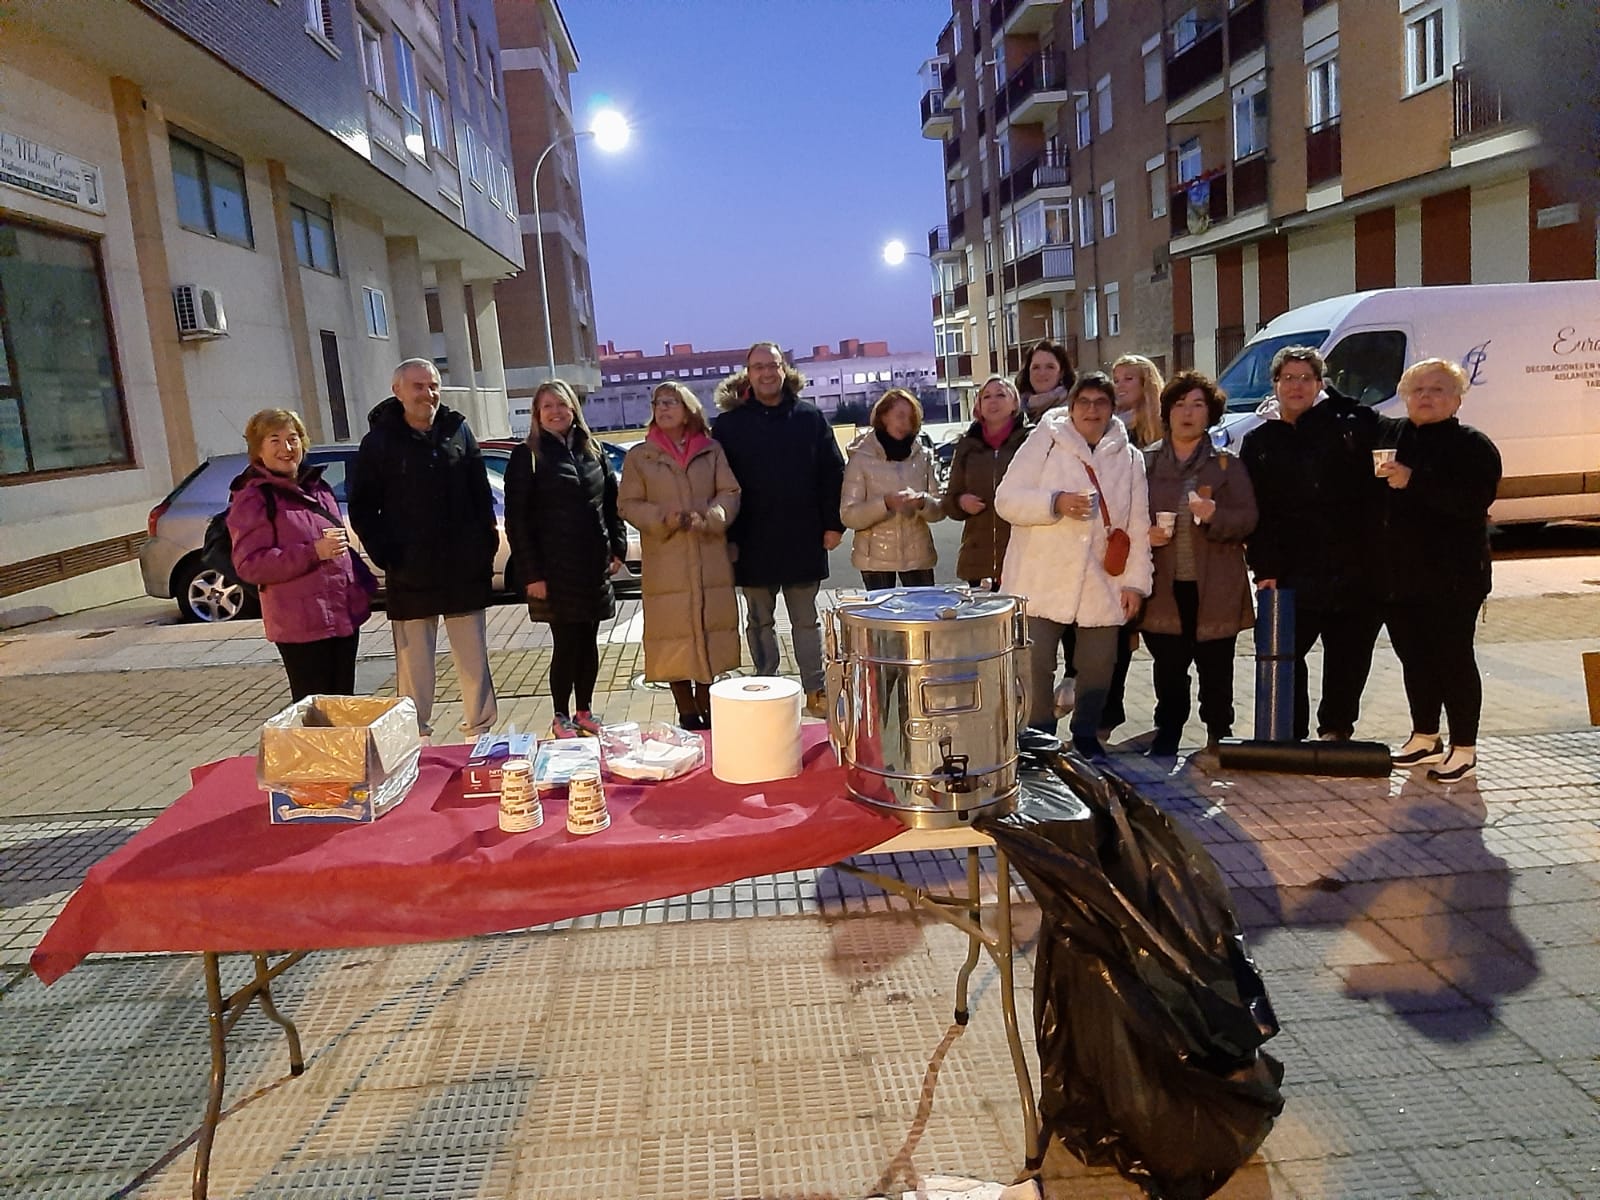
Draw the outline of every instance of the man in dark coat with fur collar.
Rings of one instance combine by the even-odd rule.
[[[805,379],[786,363],[777,343],[759,342],[748,351],[745,371],[727,379],[717,388],[716,401],[720,411],[712,432],[723,447],[741,489],[741,509],[727,536],[735,549],[735,581],[742,589],[748,608],[746,635],[757,675],[778,675],[780,660],[775,628],[776,603],[780,592],[791,623],[797,667],[807,695],[807,712],[820,718],[825,712],[821,630],[815,606],[819,585],[829,575],[828,553],[840,544],[844,529],[839,510],[845,462],[832,428],[818,408],[798,396]]]

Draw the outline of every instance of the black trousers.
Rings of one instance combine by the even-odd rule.
[[[680,718],[696,715],[710,717],[709,684],[686,680],[676,680],[669,683]]]
[[[1175,581],[1173,585],[1180,619],[1180,634],[1166,634],[1144,631],[1143,637],[1154,661],[1155,723],[1159,735],[1175,738],[1179,737],[1191,710],[1189,666],[1193,664],[1199,679],[1199,715],[1212,741],[1231,736],[1234,718],[1233,676],[1236,636],[1197,641],[1198,587],[1194,581]]]
[[[590,709],[599,668],[599,655],[597,641],[599,622],[593,621],[551,622],[552,648],[549,676],[550,691],[555,713],[570,716],[573,711],[586,711]],[[575,709],[569,707],[569,701],[576,699]]]
[[[1335,611],[1297,606],[1295,613],[1295,693],[1294,732],[1297,739],[1304,740],[1310,733],[1309,681],[1306,657],[1319,637],[1322,642],[1322,695],[1317,714],[1317,734],[1332,733],[1348,738],[1352,736],[1359,716],[1361,699],[1370,671],[1375,642],[1384,620],[1375,606],[1368,610]]]
[[[897,573],[893,571],[876,571],[862,570],[861,574],[864,586],[870,590],[894,587]],[[910,587],[932,586],[934,582],[934,571],[930,569],[897,572],[901,586]]]
[[[1440,730],[1441,708],[1448,719],[1450,742],[1455,745],[1476,746],[1482,703],[1482,685],[1474,650],[1475,627],[1483,599],[1450,597],[1421,604],[1396,604],[1385,613],[1391,641],[1401,666],[1414,733],[1437,734]]]
[[[1126,623],[1120,630],[1112,678],[1100,724],[1102,729],[1114,730],[1126,721],[1124,702],[1125,685],[1137,635],[1137,620]]]
[[[296,701],[313,694],[348,695],[354,694],[355,670],[359,632],[347,636],[302,643],[276,643],[290,684],[292,698]]]

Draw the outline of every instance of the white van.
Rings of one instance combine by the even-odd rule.
[[[1283,313],[1258,331],[1218,378],[1229,398],[1228,414],[1214,439],[1236,449],[1246,432],[1262,422],[1258,409],[1272,394],[1270,363],[1277,350],[1290,345],[1317,346],[1326,360],[1329,383],[1386,415],[1404,416],[1404,405],[1394,392],[1403,369],[1419,360],[1438,357],[1460,362],[1472,383],[1459,417],[1494,440],[1503,458],[1503,479],[1490,518],[1498,524],[1600,516],[1600,280],[1383,289],[1330,298]]]

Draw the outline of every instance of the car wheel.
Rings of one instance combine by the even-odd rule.
[[[251,599],[245,585],[206,565],[197,556],[185,562],[174,585],[174,593],[182,618],[189,621],[216,622],[232,620],[246,614]]]

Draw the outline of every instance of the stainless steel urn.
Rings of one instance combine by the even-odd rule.
[[[944,586],[890,589],[843,601],[825,613],[830,737],[846,770],[847,786],[856,799],[896,811],[911,827],[926,828],[965,825],[982,809],[1013,804],[1017,793],[1017,734],[1026,720],[1025,653],[1027,642],[1023,603],[1018,597]]]

